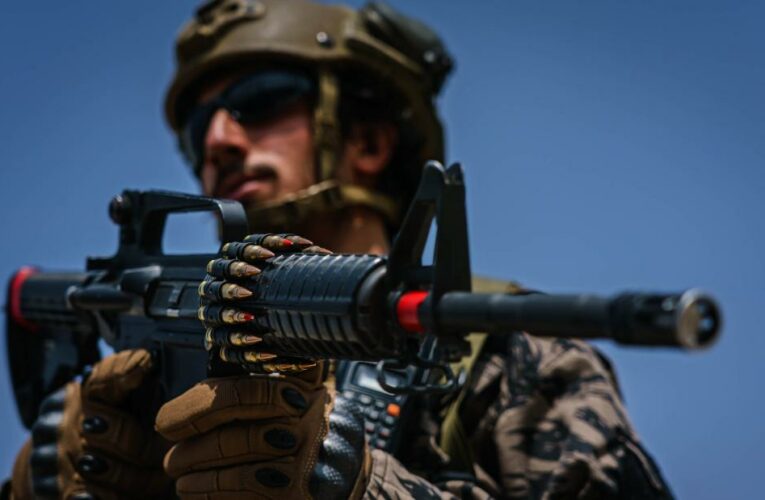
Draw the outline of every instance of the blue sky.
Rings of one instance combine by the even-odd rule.
[[[694,354],[601,345],[616,364],[632,421],[680,498],[743,498],[756,496],[764,442],[761,358],[765,347],[761,321],[765,271],[765,240],[762,229],[765,145],[765,39],[761,28],[765,5],[752,1],[547,1],[487,1],[469,3],[445,1],[391,2],[439,30],[456,59],[458,66],[440,101],[447,129],[449,159],[465,165],[473,268],[478,273],[517,280],[545,291],[613,293],[632,289],[679,290],[696,285],[712,292],[724,307],[725,327],[721,341],[711,350]],[[105,215],[108,199],[126,187],[196,191],[161,118],[162,95],[171,73],[172,39],[194,2],[84,2],[16,2],[5,6],[0,25],[1,64],[0,93],[5,98],[0,113],[0,222],[5,244],[0,247],[0,276],[4,279],[22,264],[34,264],[50,269],[81,269],[86,255],[111,253],[116,247],[116,230]],[[0,424],[4,446],[0,456],[0,475],[9,473],[14,454],[24,437],[13,408],[4,355],[0,357]]]

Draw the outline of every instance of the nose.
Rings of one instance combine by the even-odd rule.
[[[204,161],[200,174],[200,178],[203,192],[209,196],[214,196],[221,181],[226,175],[241,169],[249,147],[249,140],[246,132],[240,124],[224,109],[218,109],[211,119],[204,140]]]
[[[212,116],[205,138],[205,165],[210,165],[218,170],[233,166],[241,165],[250,146],[247,134],[243,127],[224,109],[220,109]]]

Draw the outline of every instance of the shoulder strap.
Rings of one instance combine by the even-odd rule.
[[[471,333],[467,339],[471,347],[470,353],[457,362],[450,365],[455,374],[464,369],[468,376],[468,380],[461,392],[448,409],[442,422],[439,446],[450,458],[450,468],[472,473],[475,458],[469,445],[468,438],[459,416],[461,406],[471,381],[473,367],[482,350],[487,338],[487,333]],[[484,293],[505,293],[514,294],[523,291],[522,287],[518,283],[479,277],[473,277],[472,282],[473,291]]]

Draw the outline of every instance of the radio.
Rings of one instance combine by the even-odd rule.
[[[401,437],[411,412],[411,396],[404,394],[393,394],[384,390],[377,381],[377,369],[374,363],[356,361],[339,362],[336,374],[336,385],[338,393],[357,404],[364,411],[366,439],[370,447],[383,450],[395,456],[401,444]],[[406,370],[386,370],[386,381],[394,387],[402,386],[412,379],[414,367]]]

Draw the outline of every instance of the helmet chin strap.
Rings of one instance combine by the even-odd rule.
[[[251,231],[258,232],[289,232],[310,222],[310,218],[320,214],[336,213],[351,206],[360,206],[368,208],[381,215],[388,226],[395,227],[400,221],[400,206],[393,198],[363,187],[347,184],[340,184],[336,179],[336,169],[341,157],[341,134],[338,114],[339,86],[336,75],[326,67],[321,67],[318,73],[318,97],[314,113],[314,145],[316,153],[316,175],[319,182],[305,189],[276,200],[246,208]]]
[[[326,180],[280,199],[246,208],[251,232],[293,232],[296,227],[303,226],[318,214],[336,213],[349,207],[358,206],[369,208],[382,216],[388,226],[395,227],[400,221],[400,206],[393,198],[362,187],[348,184],[341,185],[335,180]]]
[[[334,73],[325,67],[320,67],[318,74],[318,97],[314,112],[313,124],[314,144],[316,155],[316,178],[321,182],[335,178],[335,171],[341,155],[341,133],[338,114],[339,88],[338,80]]]

